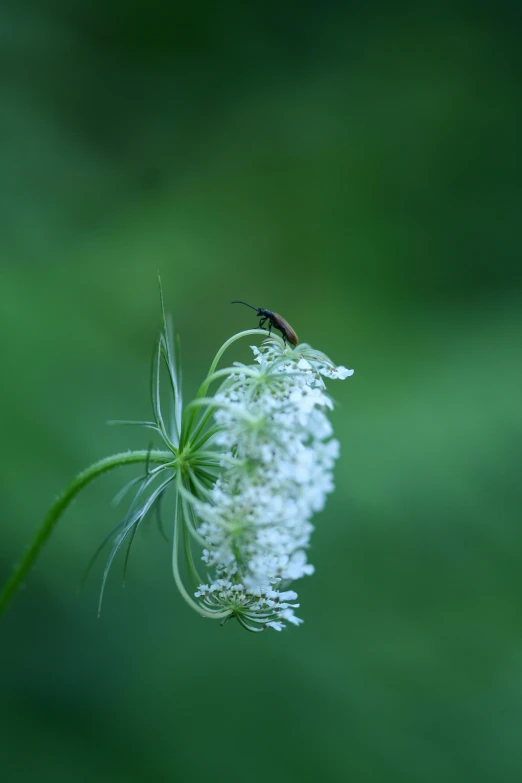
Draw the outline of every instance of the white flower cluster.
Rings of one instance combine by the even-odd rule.
[[[253,347],[256,364],[251,366],[238,365],[214,398],[216,423],[219,427],[214,443],[224,455],[223,471],[208,495],[208,501],[196,503],[195,510],[200,522],[198,532],[208,542],[202,558],[214,579],[207,584],[201,584],[195,595],[210,610],[227,610],[248,630],[282,629],[286,621],[297,625],[303,621],[295,616],[297,593],[287,589],[290,582],[314,572],[313,566],[307,563],[306,553],[313,527],[310,521],[313,514],[323,508],[326,495],[333,490],[332,469],[339,452],[339,442],[332,437],[332,428],[324,411],[334,406],[325,392],[324,377],[344,379],[354,371],[336,366],[323,354],[304,344],[290,352],[274,340],[268,340],[261,349]]]

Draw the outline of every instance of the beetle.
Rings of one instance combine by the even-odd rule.
[[[267,309],[260,308],[256,308],[240,300],[235,300],[230,303],[240,303],[245,305],[256,311],[256,315],[260,317],[259,328],[263,328],[265,323],[269,321],[268,331],[270,336],[272,328],[279,330],[281,332],[284,343],[288,342],[295,346],[297,345],[299,341],[297,335],[291,326],[283,317],[276,313]]]

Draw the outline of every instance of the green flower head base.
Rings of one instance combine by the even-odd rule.
[[[120,547],[127,546],[125,563],[138,526],[171,486],[174,490],[173,575],[185,601],[202,616],[226,622],[233,617],[248,631],[281,630],[288,623],[298,625],[303,621],[294,614],[299,605],[291,583],[314,572],[307,560],[313,513],[321,510],[334,487],[332,470],[340,448],[326,414],[333,406],[325,390],[325,378],[344,379],[354,372],[334,365],[327,356],[305,344],[290,348],[276,335],[265,339],[261,347],[252,346],[253,364],[237,364],[216,370],[225,349],[241,337],[267,333],[256,328],[233,336],[220,348],[195,399],[183,409],[179,366],[175,357],[169,327],[163,315],[163,328],[154,362],[152,396],[153,422],[131,422],[151,429],[163,440],[165,451],[132,452],[109,459],[111,468],[133,461],[146,461],[146,473],[126,486],[137,488],[127,515],[118,528],[105,570],[101,598],[109,570]],[[160,387],[162,361],[166,367],[171,395],[169,416],[162,411]],[[212,384],[218,384],[212,397],[208,392]]]

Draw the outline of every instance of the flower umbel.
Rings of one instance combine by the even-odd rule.
[[[282,630],[288,622],[297,625],[303,621],[294,614],[300,603],[291,583],[315,570],[307,560],[313,514],[323,508],[327,494],[333,491],[333,465],[340,452],[326,413],[334,407],[326,391],[325,378],[344,379],[354,372],[334,365],[326,355],[305,344],[289,347],[278,336],[270,336],[260,347],[252,346],[253,364],[236,364],[216,370],[222,355],[238,338],[267,333],[256,328],[234,335],[220,348],[195,399],[183,409],[180,370],[169,325],[164,314],[162,297],[163,327],[154,361],[152,383],[153,421],[122,423],[140,425],[153,431],[163,442],[165,450],[130,452],[102,460],[84,471],[58,499],[49,512],[36,538],[0,595],[0,612],[25,576],[67,505],[88,482],[110,469],[132,463],[145,462],[145,474],[129,482],[120,496],[133,486],[137,489],[128,511],[118,528],[103,576],[100,605],[109,569],[122,546],[127,543],[124,576],[130,549],[139,526],[170,488],[174,487],[173,576],[182,596],[200,615],[225,622],[233,618],[249,631]],[[169,386],[170,412],[164,415],[160,386],[162,362],[166,367]],[[213,383],[219,383],[213,395],[208,394]]]
[[[199,585],[195,595],[206,609],[227,611],[249,630],[261,630],[268,626],[281,631],[286,621],[299,625],[301,621],[295,614],[297,594],[287,589],[291,582],[313,572],[306,555],[312,531],[311,516],[324,507],[326,495],[333,490],[332,469],[339,452],[339,443],[332,437],[332,428],[325,412],[334,406],[325,392],[323,376],[345,377],[353,372],[334,366],[327,357],[306,345],[290,350],[277,338],[268,338],[260,349],[252,345],[256,364],[246,367],[235,363],[230,374],[212,400],[216,429],[211,446],[225,457],[222,470],[212,487],[199,498],[192,501],[199,533],[207,543],[202,559],[207,569],[207,579]]]

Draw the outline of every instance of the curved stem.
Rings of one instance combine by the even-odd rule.
[[[221,347],[217,353],[211,365],[206,379],[200,387],[196,396],[196,400],[204,396],[211,382],[210,378],[214,375],[217,366],[221,357],[228,347],[234,343],[235,341],[244,337],[256,334],[267,336],[266,330],[257,328],[257,329],[246,330],[236,334],[227,340]],[[180,448],[181,450],[189,438],[193,429],[196,416],[197,416],[197,410],[189,410],[187,406],[184,412],[184,417],[189,416],[188,423],[185,419],[185,427],[182,423],[182,439],[180,439]]]
[[[192,447],[195,453],[209,440],[224,428],[220,425],[216,425],[205,432],[199,439]],[[212,414],[212,408],[206,417],[207,417],[207,421],[203,420],[203,426],[205,425]],[[198,428],[199,431],[202,428]],[[197,436],[197,433],[194,434]]]
[[[178,495],[176,499],[172,559],[172,566],[174,579],[177,587],[181,595],[190,607],[202,616],[211,619],[221,619],[230,615],[230,611],[215,612],[206,610],[195,601],[187,591],[183,583],[179,570],[178,556],[182,522],[181,517],[182,510],[180,510],[181,500],[181,494],[179,490],[181,486],[181,482],[178,477]]]
[[[214,373],[221,357],[230,345],[234,343],[237,340],[243,337],[255,334],[259,334],[267,336],[266,330],[261,329],[256,329],[246,330],[232,336],[232,337],[223,344],[217,353],[211,365],[205,382],[203,383],[197,396],[203,396],[205,393],[211,381],[208,380]]]
[[[49,510],[32,542],[0,593],[0,615],[4,612],[22,582],[26,577],[44,545],[51,535],[58,520],[79,492],[90,482],[101,475],[115,468],[137,463],[156,462],[154,463],[172,462],[173,456],[171,451],[143,450],[120,453],[103,459],[95,463],[80,473],[73,481],[58,497]]]

